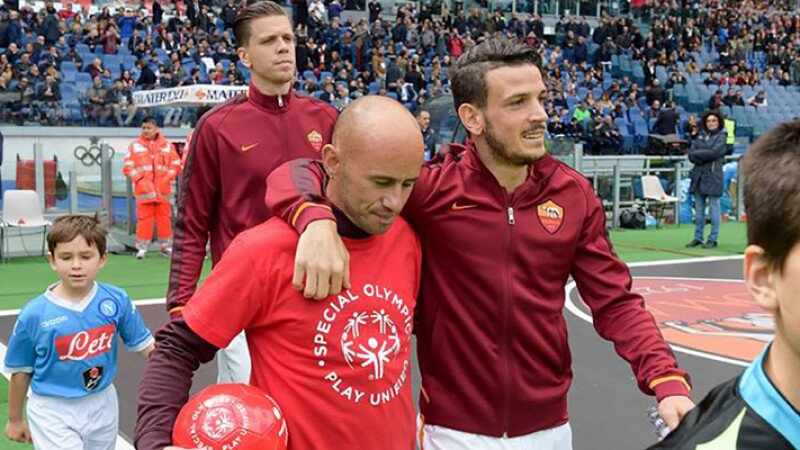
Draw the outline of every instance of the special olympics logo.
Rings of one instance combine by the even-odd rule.
[[[348,319],[341,336],[340,343],[344,359],[352,369],[355,363],[363,367],[370,367],[373,373],[369,376],[370,380],[382,379],[384,375],[384,365],[392,360],[401,351],[401,342],[396,325],[384,308],[370,313],[365,311],[357,311]]]
[[[226,407],[219,407],[210,409],[206,413],[202,425],[202,429],[205,435],[214,440],[221,440],[233,432],[236,428],[236,424],[233,412]]]
[[[74,157],[85,166],[88,167],[95,165],[99,166],[102,158],[101,148],[98,144],[99,138],[94,137],[90,139],[90,144],[88,148],[80,145],[75,148],[73,152]],[[115,151],[112,146],[108,146],[109,150],[110,158],[113,159],[115,155]]]

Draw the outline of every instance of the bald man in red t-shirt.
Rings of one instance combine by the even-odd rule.
[[[252,384],[272,394],[286,416],[290,432],[289,448],[296,450],[333,448],[375,450],[414,450],[415,416],[411,394],[410,339],[421,268],[420,242],[408,223],[398,217],[423,164],[422,140],[415,120],[399,103],[384,97],[364,97],[348,106],[334,129],[333,143],[323,147],[322,158],[330,176],[326,191],[350,256],[351,284],[343,293],[320,302],[307,300],[293,288],[294,259],[299,235],[281,219],[274,219],[238,235],[217,266],[183,311],[183,315],[157,334],[159,343],[145,371],[141,387],[135,446],[141,450],[159,450],[171,444],[169,431],[181,406],[187,401],[192,372],[245,329],[253,363]]]

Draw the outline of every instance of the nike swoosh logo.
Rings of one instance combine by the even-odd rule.
[[[242,152],[246,152],[259,145],[259,143],[255,143],[250,145],[245,146],[241,146],[241,150]]]
[[[459,205],[458,202],[454,202],[451,207],[452,211],[456,211],[474,208],[478,206],[479,205]]]

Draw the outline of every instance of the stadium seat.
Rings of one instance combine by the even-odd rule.
[[[380,82],[378,81],[374,81],[369,84],[369,88],[368,93],[373,95],[378,93],[380,86]]]
[[[61,79],[62,83],[72,83],[76,81],[77,69],[75,63],[70,61],[66,61],[61,64]]]
[[[621,132],[623,129],[628,133],[630,133],[630,124],[624,117],[621,117],[614,119],[614,122],[620,130]]]
[[[648,122],[642,118],[638,118],[633,122],[634,126],[634,133],[636,140],[637,147],[641,148],[645,148],[647,144],[647,140],[649,136]]]
[[[76,75],[76,83],[80,84],[81,83],[87,83],[91,84],[92,83],[92,79],[90,74],[86,72],[78,72]]]
[[[135,64],[137,60],[136,56],[133,55],[123,56],[123,69],[126,70],[132,70],[135,66]]]
[[[116,68],[118,71],[121,65],[119,56],[110,54],[103,56],[102,62],[104,68],[111,70]]]

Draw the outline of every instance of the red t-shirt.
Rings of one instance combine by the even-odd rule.
[[[252,384],[263,389],[275,398],[287,418],[290,433],[289,448],[296,450],[353,449],[376,450],[414,450],[415,416],[411,394],[410,340],[421,266],[421,251],[418,238],[406,222],[399,218],[386,233],[359,240],[343,239],[351,257],[351,289],[321,301],[307,300],[291,286],[298,235],[294,229],[280,219],[273,219],[239,235],[227,250],[221,261],[184,310],[183,315],[190,328],[201,337],[217,347],[224,348],[241,330],[245,329],[252,360]]]

